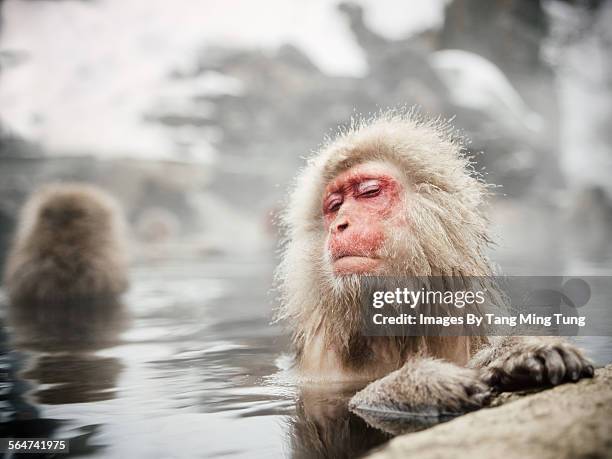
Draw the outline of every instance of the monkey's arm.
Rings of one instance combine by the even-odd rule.
[[[593,364],[586,358],[581,350],[574,345],[559,337],[525,337],[510,336],[506,337],[490,337],[490,345],[477,352],[468,363],[467,367],[481,370],[481,379],[491,387],[499,391],[517,390],[535,386],[556,385],[566,381],[575,381],[583,377],[592,377],[594,372]]]
[[[440,360],[428,358],[412,358],[403,367],[372,383],[355,395],[349,402],[349,408],[360,410],[375,411],[381,414],[397,412],[436,416],[461,413],[479,408],[488,400],[490,393],[488,386],[478,379],[478,370],[465,368]]]

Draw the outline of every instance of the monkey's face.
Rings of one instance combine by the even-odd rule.
[[[341,276],[356,274],[382,274],[387,272],[389,262],[385,245],[391,231],[406,226],[403,201],[406,191],[406,187],[399,170],[390,164],[379,162],[367,162],[352,167],[342,172],[327,185],[323,194],[322,207],[326,237],[326,257],[332,268],[334,275]]]

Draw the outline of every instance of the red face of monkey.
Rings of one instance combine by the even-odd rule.
[[[382,270],[384,263],[381,253],[389,228],[401,225],[404,220],[402,212],[402,197],[405,191],[405,186],[401,181],[399,172],[390,164],[370,162],[355,166],[339,174],[325,189],[323,199],[323,211],[325,227],[327,231],[327,247],[335,274],[340,275],[374,273]]]

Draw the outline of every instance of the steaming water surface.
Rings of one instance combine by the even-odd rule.
[[[51,420],[47,434],[64,438],[82,437],[82,450],[94,457],[136,457],[253,456],[254,452],[268,456],[281,456],[285,450],[287,421],[294,412],[295,388],[280,377],[270,380],[270,376],[280,372],[277,363],[287,345],[278,328],[269,324],[271,316],[269,290],[271,283],[272,263],[260,260],[231,263],[220,259],[202,263],[166,262],[137,267],[133,270],[132,289],[123,300],[128,319],[123,332],[113,338],[118,324],[111,324],[106,347],[84,351],[77,345],[67,352],[20,351],[17,357],[22,368],[19,377],[28,381],[28,395],[24,397],[35,409],[29,411],[42,420]],[[24,331],[21,326],[10,331],[13,336]]]
[[[270,291],[274,261],[264,257],[235,261],[218,256],[201,262],[169,260],[135,266],[132,273],[132,288],[124,299],[123,308],[106,315],[104,321],[92,313],[91,327],[96,329],[96,343],[82,342],[67,329],[56,328],[66,335],[54,343],[49,337],[52,327],[31,322],[4,329],[13,341],[8,361],[13,370],[11,391],[5,413],[12,422],[3,424],[16,436],[28,434],[43,437],[70,438],[72,452],[92,457],[132,458],[177,457],[353,457],[387,440],[398,431],[417,430],[428,426],[427,420],[406,426],[377,429],[370,427],[360,418],[347,412],[346,401],[357,388],[338,386],[298,388],[291,374],[287,339],[278,326],[271,324],[273,297]],[[587,340],[584,344],[602,358],[611,360],[610,341]]]
[[[316,457],[331,453],[334,457],[353,456],[387,440],[391,435],[370,427],[363,420],[347,411],[346,402],[357,388],[338,386],[314,387],[301,393],[292,376],[288,342],[279,326],[271,324],[273,296],[270,292],[274,261],[262,257],[234,262],[222,257],[200,262],[169,260],[137,266],[132,270],[132,286],[121,307],[101,316],[91,311],[71,315],[71,323],[90,323],[86,328],[88,336],[96,336],[94,343],[71,325],[64,327],[47,314],[39,322],[26,320],[2,329],[11,337],[4,360],[11,366],[11,391],[6,408],[5,436],[33,436],[71,439],[71,452],[93,457],[131,458],[204,457]]]

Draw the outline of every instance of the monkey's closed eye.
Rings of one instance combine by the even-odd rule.
[[[333,203],[332,203],[328,209],[331,212],[333,212],[337,211],[340,207],[342,203],[342,202],[338,200]]]
[[[357,188],[357,193],[359,197],[372,197],[376,196],[380,193],[381,189],[380,184],[378,180],[368,180],[359,184]]]
[[[325,211],[328,212],[336,212],[341,206],[343,202],[342,196],[338,194],[334,194],[329,198],[328,199],[325,206]]]

